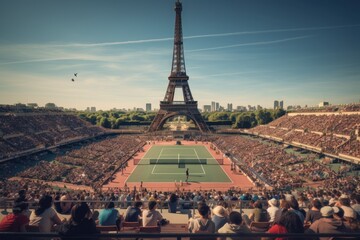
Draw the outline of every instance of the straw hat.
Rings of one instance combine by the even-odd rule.
[[[220,217],[225,217],[226,215],[226,211],[224,207],[220,206],[216,206],[213,210],[213,214]]]

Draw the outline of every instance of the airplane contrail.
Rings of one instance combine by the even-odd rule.
[[[360,23],[355,25],[347,25],[329,26],[319,27],[297,28],[277,29],[250,31],[234,32],[226,33],[208,34],[188,36],[184,36],[183,38],[186,39],[205,38],[220,37],[240,35],[257,34],[267,33],[286,32],[306,31],[323,30],[336,29],[356,27],[360,27]],[[123,45],[132,44],[149,43],[153,42],[172,41],[174,37],[169,37],[165,38],[159,38],[139,40],[120,41],[116,42],[91,43],[78,43],[59,45],[52,45],[55,47],[97,47],[106,46]]]
[[[357,27],[360,27],[360,24],[353,25],[347,25],[329,26],[319,27],[297,28],[278,29],[264,30],[252,31],[234,32],[226,33],[210,34],[187,36],[183,38],[185,39],[206,38],[230,36],[252,34],[272,33],[281,32],[286,32],[307,31],[322,30],[337,29]],[[58,45],[39,45],[39,47],[96,47],[109,46],[120,45],[135,44],[156,42],[169,41],[173,40],[172,36],[167,38],[160,38],[140,40],[134,40],[114,42],[92,43],[78,43]],[[283,42],[305,38],[308,36],[302,36],[304,37],[299,37],[283,39],[265,42],[246,43],[224,46],[209,48],[189,50],[186,52],[194,52],[220,49],[236,47],[256,45],[275,44],[273,43]],[[69,58],[55,58],[51,59],[33,59],[20,61],[6,62],[0,63],[2,65],[21,63],[42,62],[49,61],[64,60],[68,60]]]
[[[285,32],[306,31],[323,30],[336,29],[347,28],[356,27],[360,27],[360,23],[355,25],[346,25],[330,26],[318,27],[298,28],[277,29],[264,30],[235,32],[225,33],[214,34],[198,35],[184,37],[184,39],[202,38],[211,37],[233,36],[236,35],[257,34],[268,33]]]
[[[196,52],[203,51],[214,50],[230,48],[246,46],[261,45],[275,44],[278,43],[283,42],[292,41],[300,39],[308,38],[310,36],[298,36],[300,37],[296,37],[290,38],[282,39],[270,41],[263,41],[259,42],[245,43],[230,45],[221,46],[209,48],[205,48],[199,49],[189,50],[185,52]]]

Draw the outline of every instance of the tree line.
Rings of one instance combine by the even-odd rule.
[[[229,125],[233,128],[251,128],[259,125],[266,124],[284,115],[286,112],[282,109],[271,110],[267,109],[260,110],[249,112],[210,112],[202,113],[204,120],[210,125],[218,125],[222,124]],[[80,118],[89,122],[94,125],[96,125],[111,129],[118,129],[122,126],[133,125],[145,126],[150,125],[156,114],[156,112],[148,112],[134,111],[130,112],[118,111],[99,111],[91,113],[85,112],[79,112],[77,113]]]

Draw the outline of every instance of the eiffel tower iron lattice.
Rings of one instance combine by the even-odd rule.
[[[160,102],[160,109],[149,127],[149,132],[160,130],[163,126],[167,119],[175,116],[182,115],[186,116],[192,120],[193,120],[201,132],[208,132],[209,128],[202,117],[197,106],[197,101],[194,101],[188,82],[189,77],[186,75],[185,62],[183,44],[182,25],[181,18],[182,6],[181,2],[177,0],[175,4],[175,13],[176,11],[175,24],[174,45],[173,52],[172,67],[170,75],[168,78],[169,82],[165,96],[163,101]],[[175,91],[177,88],[181,88],[184,101],[174,101]]]

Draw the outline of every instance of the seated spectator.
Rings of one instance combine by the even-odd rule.
[[[29,205],[23,202],[18,202],[20,203],[15,203],[15,204],[12,210],[12,213],[5,216],[0,223],[0,232],[26,232],[26,230],[25,226],[29,223],[29,219],[26,214]]]
[[[281,199],[280,202],[280,206],[281,214],[283,214],[289,210],[290,209],[290,205],[289,202],[283,199]]]
[[[174,193],[172,193],[169,198],[168,205],[168,209],[169,213],[176,213],[177,209],[178,202],[178,198],[176,194]]]
[[[22,189],[18,191],[18,196],[15,200],[15,203],[18,203],[27,202],[26,195],[26,190]]]
[[[45,195],[41,197],[39,201],[39,205],[37,209],[31,213],[30,217],[30,221],[29,225],[34,225],[39,227],[39,231],[42,232],[51,232],[52,227],[56,224],[59,225],[62,223],[56,212],[52,207],[53,200],[51,196],[49,195]]]
[[[250,229],[245,225],[242,224],[242,218],[240,213],[234,211],[229,214],[229,223],[225,223],[223,227],[221,227],[218,231],[218,233],[251,233]],[[228,240],[236,240],[233,238],[229,238],[229,237],[225,239]]]
[[[104,226],[106,226],[117,225],[120,230],[121,216],[118,210],[114,208],[114,202],[108,202],[105,207],[105,209],[101,210],[99,216],[99,225]]]
[[[278,222],[280,220],[281,214],[281,209],[279,207],[279,201],[274,198],[273,198],[268,201],[269,206],[267,210],[268,214],[269,214],[270,222]]]
[[[144,210],[142,214],[142,224],[144,227],[149,226],[158,226],[159,223],[163,218],[160,212],[156,210],[157,205],[156,201],[150,201],[148,204],[148,210]]]
[[[263,210],[262,204],[260,201],[256,201],[254,204],[254,209],[252,213],[248,216],[245,214],[243,215],[244,221],[248,226],[254,221],[255,222],[265,222],[269,221],[269,217],[268,213],[264,208]]]
[[[140,222],[142,214],[141,209],[143,203],[139,201],[138,201],[134,203],[134,206],[129,206],[126,211],[125,214],[125,222]]]
[[[70,214],[72,209],[73,203],[68,200],[72,200],[71,195],[67,193],[60,197],[60,202],[58,204],[57,211],[61,214]]]
[[[312,224],[311,225],[307,231],[307,232],[312,233],[338,233],[347,232],[349,231],[344,224],[344,222],[340,219],[334,218],[334,210],[333,208],[329,206],[325,206],[320,209],[321,215],[322,213],[322,218],[316,221]],[[320,240],[326,240],[330,239],[330,237],[321,237]]]
[[[341,196],[339,200],[335,205],[336,206],[341,207],[344,211],[344,217],[345,219],[350,218],[354,220],[358,219],[357,218],[357,212],[351,207],[350,203],[350,199],[347,196],[343,195],[345,196]]]
[[[210,218],[210,207],[205,204],[199,204],[198,211],[200,215],[200,217],[198,218],[193,218],[189,220],[189,224],[188,229],[190,233],[203,232],[211,233],[215,233],[215,224]]]
[[[319,199],[314,199],[312,202],[312,207],[308,211],[306,214],[305,221],[305,223],[309,223],[311,224],[317,220],[321,218],[321,214],[320,210],[322,206],[322,205]]]
[[[213,211],[212,221],[214,222],[215,226],[215,232],[217,232],[220,228],[224,226],[224,224],[228,222],[227,214],[226,213],[226,209],[224,207],[220,206],[216,206],[213,210],[212,213]]]
[[[268,233],[278,234],[289,233],[304,233],[304,230],[303,223],[295,212],[291,211],[288,211],[283,214],[282,215],[278,223],[277,223],[271,227],[268,231]],[[284,238],[278,237],[280,238],[262,238],[262,240],[271,240],[269,239],[281,240],[290,239],[288,238]],[[298,239],[302,239],[304,238],[300,238]]]
[[[353,198],[354,204],[350,206],[357,212],[357,214],[359,219],[360,215],[360,194],[354,194]]]
[[[300,218],[301,222],[304,223],[306,212],[302,209],[299,208],[298,202],[293,196],[289,202],[290,206],[290,211],[292,211],[296,213]]]
[[[71,216],[70,221],[64,224],[60,227],[59,233],[64,236],[73,235],[95,234],[100,232],[96,229],[96,225],[95,222],[92,218],[92,214],[88,205],[84,202],[76,204],[72,207],[71,212]]]

